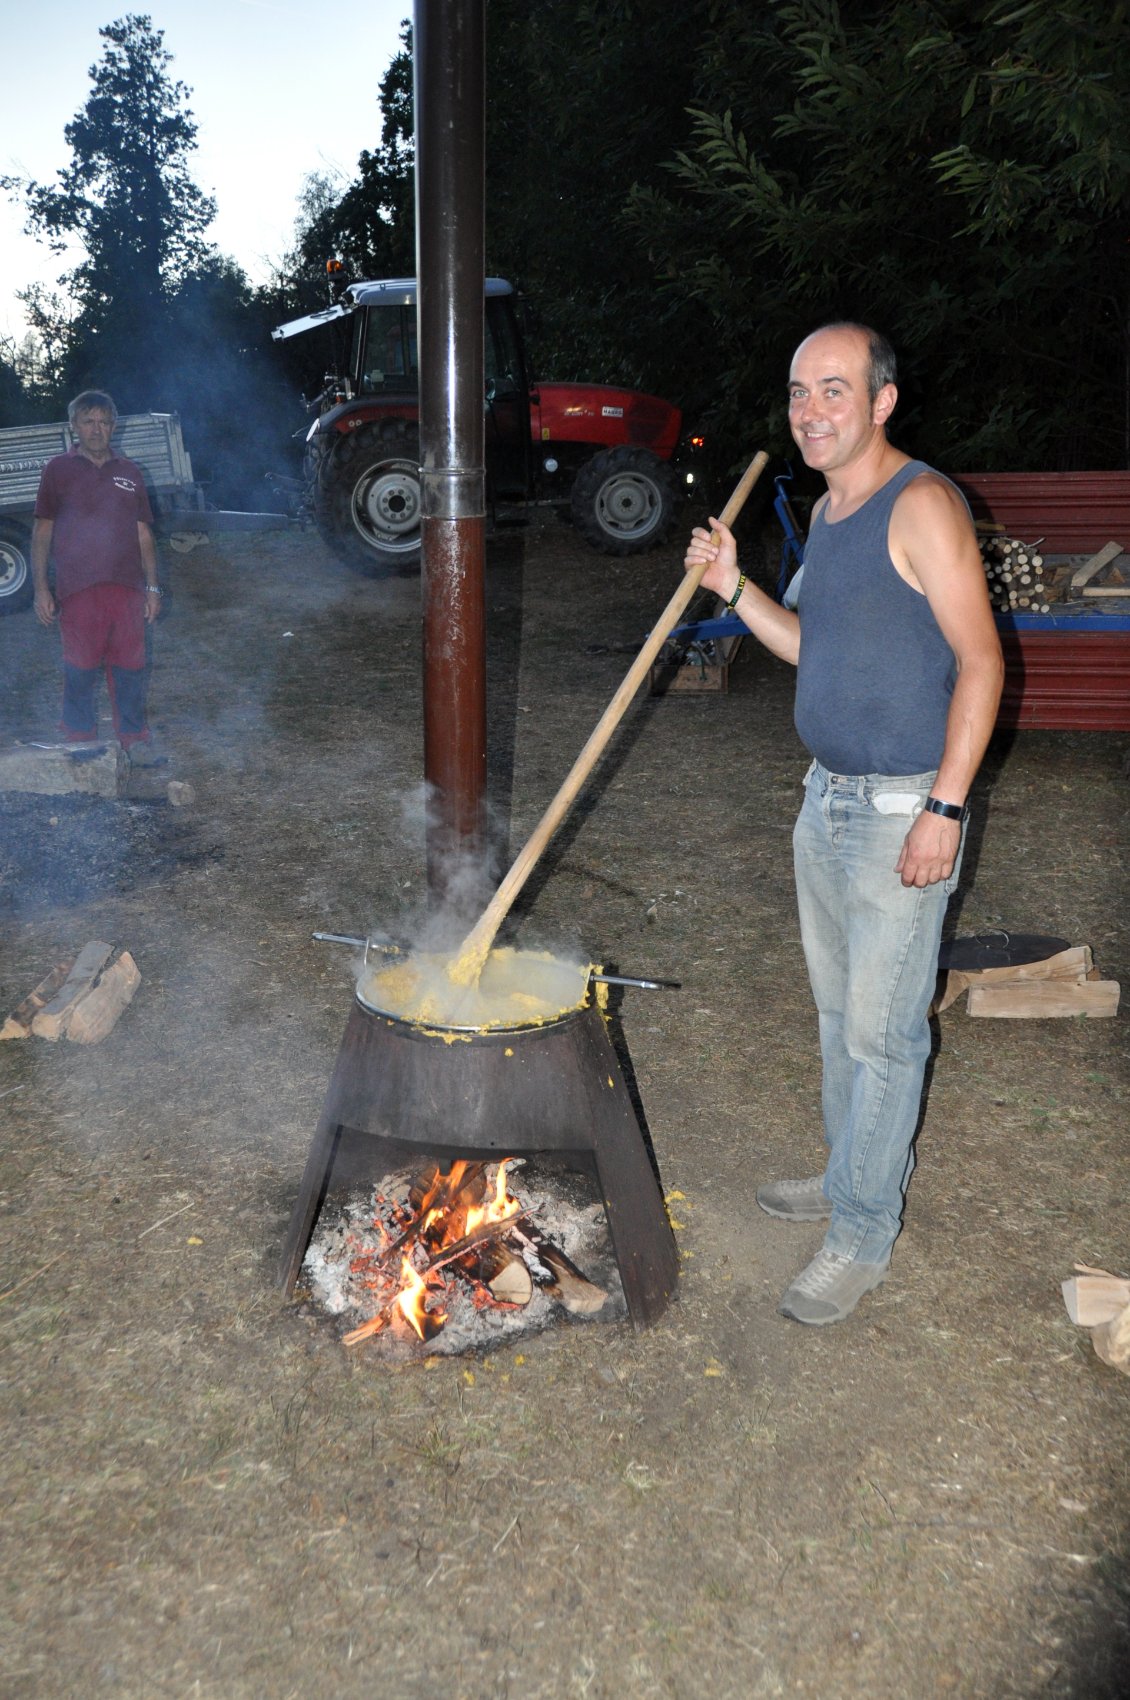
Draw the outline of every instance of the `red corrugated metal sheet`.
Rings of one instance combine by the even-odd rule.
[[[1130,471],[1103,472],[952,474],[953,480],[964,491],[977,518],[987,519],[1004,527],[1006,534],[1028,541],[1042,538],[1046,552],[1092,554],[1114,539],[1130,549]]]
[[[1024,729],[1130,731],[1130,631],[1111,633],[1084,632],[1076,634],[1062,631],[1001,633],[1006,669],[1006,681],[997,723],[1002,727]]]

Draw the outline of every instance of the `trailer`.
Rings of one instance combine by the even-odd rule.
[[[1007,672],[996,724],[1007,730],[1130,731],[1130,471],[1105,472],[953,475],[966,497],[981,531],[1004,533],[1041,549],[1049,586],[1047,611],[994,610]],[[728,666],[747,630],[736,614],[720,613],[675,628],[663,666],[656,670],[652,688],[726,689]],[[776,597],[788,606],[795,601],[797,574],[803,559],[803,538],[788,501],[789,472],[776,479],[775,509],[785,535]]]
[[[134,461],[143,471],[158,534],[167,535],[177,531],[256,530],[287,526],[291,522],[286,514],[219,510],[208,506],[202,486],[196,481],[177,414],[152,412],[118,417],[113,438],[114,451]],[[77,440],[68,422],[54,422],[0,429],[0,616],[28,607],[33,599],[30,542],[36,497],[43,468],[51,458],[69,451]]]

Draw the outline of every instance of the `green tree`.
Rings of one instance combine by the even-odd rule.
[[[716,335],[716,416],[726,434],[783,436],[783,368],[793,342],[819,320],[841,314],[870,319],[891,333],[903,359],[904,399],[896,419],[912,446],[955,468],[1109,465],[1126,462],[1128,325],[1126,57],[1111,50],[1125,31],[1125,5],[1069,0],[1064,4],[914,0],[841,6],[834,0],[770,0],[765,9],[720,6],[698,57],[701,87],[724,87],[725,103],[696,103],[692,142],[674,155],[667,187],[635,189],[627,224],[662,269],[665,293],[678,304],[694,299]]]
[[[646,0],[491,0],[487,15],[487,267],[515,280],[536,304],[538,364],[544,376],[653,386],[692,366],[697,354],[692,327],[674,331],[680,308],[676,298],[657,299],[654,266],[646,242],[628,238],[623,213],[632,184],[656,187],[666,183],[665,163],[691,136],[688,108],[698,92],[696,54],[716,7],[712,0],[687,0],[678,7],[658,7]]]
[[[169,304],[175,292],[210,253],[203,234],[214,216],[215,205],[190,179],[188,157],[196,145],[197,126],[187,105],[189,90],[169,74],[172,57],[148,16],[131,14],[101,29],[102,57],[90,70],[92,89],[86,104],[64,131],[72,156],[53,184],[5,182],[22,193],[29,212],[28,230],[48,240],[58,252],[77,240],[85,254],[60,280],[77,309],[69,324],[64,380],[70,384],[96,380],[121,391],[120,405],[152,405],[147,374],[169,331]]]

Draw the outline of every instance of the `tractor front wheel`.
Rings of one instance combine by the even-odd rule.
[[[671,532],[677,513],[676,485],[669,465],[646,449],[622,447],[600,452],[580,469],[573,484],[570,507],[574,524],[591,545],[603,552],[623,556],[644,552],[662,541]]]
[[[419,442],[416,425],[395,419],[379,426],[360,428],[318,458],[314,478],[312,504],[317,527],[330,546],[350,564],[372,574],[416,566],[419,562],[421,502]]]

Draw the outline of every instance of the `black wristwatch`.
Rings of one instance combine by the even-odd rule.
[[[930,795],[923,806],[925,810],[946,818],[964,823],[968,816],[968,807],[943,801]]]

